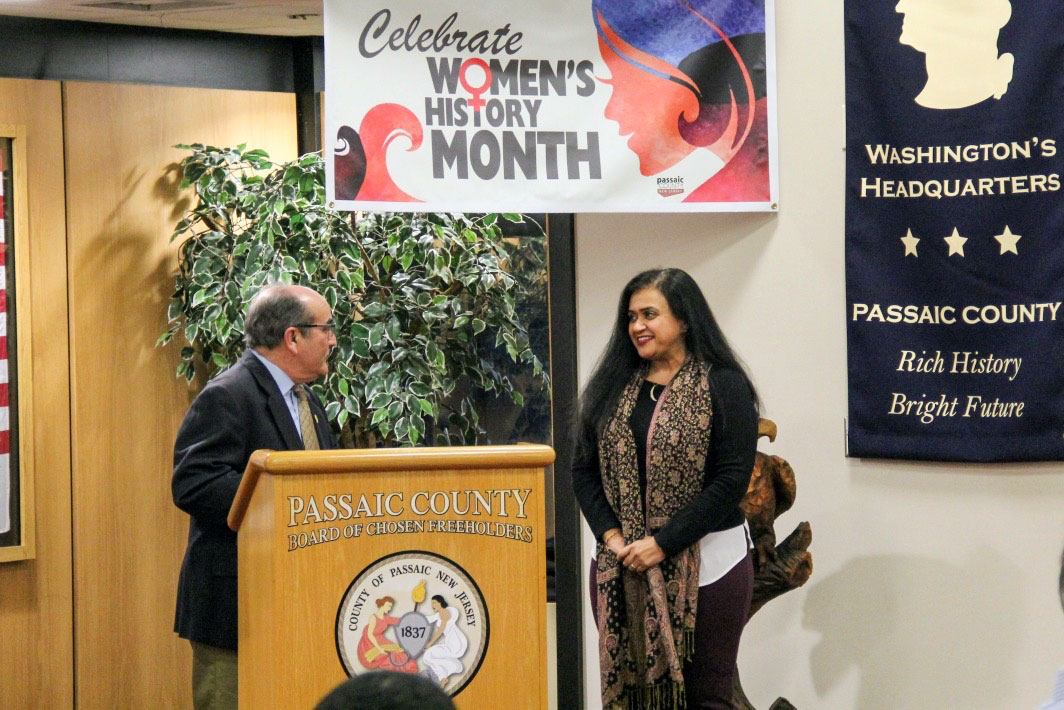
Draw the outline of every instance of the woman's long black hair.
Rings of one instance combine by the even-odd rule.
[[[612,416],[616,404],[634,372],[644,364],[630,339],[628,310],[632,294],[652,286],[661,292],[674,316],[687,327],[684,344],[689,355],[718,369],[731,369],[740,373],[746,382],[755,405],[759,407],[759,400],[751,379],[728,343],[699,287],[692,277],[680,268],[646,270],[630,280],[620,295],[614,327],[608,343],[595,368],[581,397],[577,441],[586,441],[588,435],[599,436]]]

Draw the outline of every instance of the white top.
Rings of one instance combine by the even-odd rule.
[[[701,562],[698,583],[700,587],[708,585],[718,580],[730,571],[733,567],[744,559],[751,546],[747,523],[745,519],[742,524],[726,530],[709,533],[699,541]]]
[[[1061,669],[1057,675],[1055,685],[1051,696],[1046,702],[1041,705],[1041,710],[1064,710],[1064,669]]]

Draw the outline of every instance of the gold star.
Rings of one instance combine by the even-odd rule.
[[[1000,256],[1008,252],[1018,255],[1017,244],[1018,240],[1022,238],[1021,235],[1012,234],[1007,224],[1003,233],[993,237],[1000,243]]]
[[[964,258],[964,245],[968,239],[959,235],[957,228],[954,228],[952,235],[943,239],[948,244],[949,248],[947,256],[951,256],[957,254]]]
[[[918,258],[917,247],[920,239],[913,236],[911,229],[908,229],[905,237],[900,238],[905,247],[905,252],[904,256],[908,256],[911,255]]]

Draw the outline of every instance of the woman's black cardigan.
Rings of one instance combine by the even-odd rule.
[[[732,368],[710,370],[709,383],[713,410],[709,451],[706,460],[703,490],[695,499],[673,516],[666,525],[654,533],[654,538],[667,556],[672,556],[695,543],[708,533],[727,529],[742,524],[744,517],[738,506],[746,493],[753,467],[756,449],[758,418],[751,392],[743,375]],[[584,425],[577,436],[571,472],[575,493],[582,511],[598,541],[609,528],[621,528],[617,516],[607,501],[600,476],[596,434]],[[641,481],[645,482],[645,444],[654,403],[650,397],[650,384],[645,382],[629,421],[636,439]]]

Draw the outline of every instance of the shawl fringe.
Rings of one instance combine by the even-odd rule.
[[[625,688],[620,697],[613,702],[606,706],[604,710],[687,710],[686,697],[683,683],[666,680],[650,686],[635,686]]]

